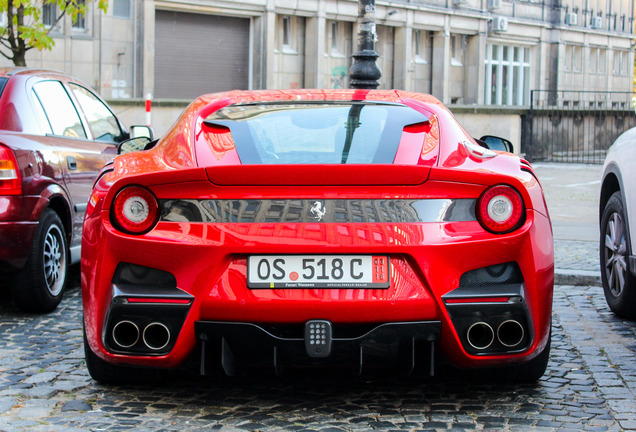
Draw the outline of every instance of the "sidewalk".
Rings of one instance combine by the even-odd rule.
[[[555,285],[601,285],[599,257],[599,235],[598,206],[603,165],[555,163],[535,163],[533,167],[543,187],[554,231],[555,265]]]

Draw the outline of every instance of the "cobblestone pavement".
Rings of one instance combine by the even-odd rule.
[[[607,309],[600,287],[556,286],[555,294],[551,359],[545,377],[536,385],[497,384],[483,380],[466,380],[456,373],[433,380],[399,378],[370,380],[318,378],[314,375],[291,378],[278,378],[260,375],[248,380],[227,379],[216,380],[187,377],[153,386],[103,387],[89,378],[83,359],[80,294],[76,275],[75,282],[58,310],[48,315],[26,315],[9,305],[0,305],[0,431],[67,431],[80,430],[103,431],[210,431],[317,431],[330,432],[375,430],[392,431],[416,431],[471,430],[506,431],[530,430],[545,431],[609,431],[636,430],[636,323],[619,320]]]

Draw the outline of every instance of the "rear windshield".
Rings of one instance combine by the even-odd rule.
[[[406,125],[427,122],[426,116],[404,105],[387,103],[359,102],[320,102],[239,104],[228,106],[214,113],[204,121],[207,125],[226,127],[230,129],[238,154],[243,164],[367,164],[372,163],[389,164],[393,162],[403,130]]]
[[[4,77],[0,77],[0,98],[2,95],[2,93],[5,86],[8,80],[8,78]]]

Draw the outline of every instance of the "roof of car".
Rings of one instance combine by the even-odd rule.
[[[423,102],[436,104],[440,104],[440,101],[431,95],[395,90],[338,89],[288,89],[284,90],[247,90],[249,91],[236,90],[227,92],[204,95],[201,98],[211,101],[227,98],[231,99],[233,104],[239,104],[282,101],[280,102],[304,101],[372,101],[399,102],[407,98],[416,99]]]
[[[8,77],[16,75],[28,75],[51,74],[55,74],[68,75],[61,71],[49,69],[36,68],[22,67],[5,67],[0,69],[0,76],[4,77]]]

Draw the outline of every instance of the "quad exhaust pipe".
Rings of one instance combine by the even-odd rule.
[[[488,324],[484,322],[476,322],[470,326],[467,332],[466,336],[469,343],[474,349],[480,350],[484,350],[491,346],[494,341],[495,335],[493,328]]]
[[[497,337],[500,343],[504,346],[508,348],[513,348],[519,345],[523,341],[525,334],[524,328],[518,321],[514,320],[508,320],[503,322],[498,326],[497,333]]]
[[[161,350],[167,346],[170,340],[170,331],[167,326],[161,323],[157,322],[152,323],[147,325],[143,332],[143,341],[146,347],[150,348],[152,350],[157,351]]]
[[[114,342],[121,348],[129,348],[133,346],[137,343],[139,339],[140,333],[139,327],[132,321],[125,320],[119,322],[113,327],[112,334]]]
[[[141,338],[144,347],[152,351],[159,351],[165,348],[169,344],[171,337],[171,332],[167,326],[159,322],[153,322],[145,326],[142,332],[135,322],[127,320],[123,320],[114,325],[112,332],[112,339],[119,348],[129,349],[135,346]]]
[[[466,338],[471,347],[480,351],[485,350],[491,346],[496,340],[502,345],[507,348],[514,348],[521,344],[524,339],[525,333],[524,327],[519,321],[513,320],[507,320],[498,325],[496,332],[490,324],[481,321],[474,323],[470,326],[466,333]]]

